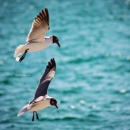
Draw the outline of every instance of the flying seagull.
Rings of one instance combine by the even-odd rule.
[[[45,49],[45,48],[53,43],[56,43],[60,48],[60,44],[59,41],[57,37],[53,35],[51,36],[45,36],[46,32],[50,29],[49,22],[49,16],[48,9],[45,8],[45,9],[40,12],[34,20],[32,24],[32,26],[26,40],[26,44],[22,45],[19,45],[16,49],[14,55],[14,56],[16,59],[16,60],[21,62],[25,57],[27,52],[30,52],[37,51]],[[23,54],[20,59],[18,56],[20,55]]]
[[[39,120],[38,114],[37,111],[48,107],[51,106],[55,106],[58,110],[57,101],[55,98],[51,97],[47,94],[48,87],[50,83],[54,76],[56,69],[56,64],[54,58],[49,61],[51,62],[48,62],[48,66],[47,64],[46,69],[40,80],[37,88],[35,94],[34,99],[22,108],[19,112],[17,116],[20,116],[26,112],[31,111],[29,112],[33,112],[32,122],[33,120],[34,122],[34,117],[35,115],[33,114],[36,114],[36,118]]]

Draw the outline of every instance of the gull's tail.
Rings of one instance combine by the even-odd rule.
[[[20,116],[26,112],[28,112],[31,107],[31,104],[28,104],[26,105],[21,109],[17,115],[18,116]]]
[[[20,55],[25,52],[26,48],[26,46],[24,45],[19,45],[16,49],[14,55],[14,57],[18,57]]]

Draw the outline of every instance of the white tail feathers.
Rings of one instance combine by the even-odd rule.
[[[29,111],[31,111],[29,110],[33,107],[31,106],[34,106],[33,102],[32,104],[28,104],[23,107],[19,112],[17,116],[20,116],[25,113]]]
[[[19,45],[16,49],[14,55],[14,57],[18,57],[20,55],[25,52],[26,48],[25,49],[25,45]]]
[[[24,106],[19,112],[17,116],[20,116],[26,112],[30,111],[29,110],[28,106],[29,108],[30,106],[30,104],[28,104]]]
[[[23,108],[18,114],[17,116],[21,116],[22,115],[26,112],[28,112],[28,109],[27,108]]]

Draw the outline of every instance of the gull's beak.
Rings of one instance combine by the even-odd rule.
[[[60,47],[60,44],[57,40],[56,44]]]
[[[58,107],[56,103],[55,107],[58,109]]]

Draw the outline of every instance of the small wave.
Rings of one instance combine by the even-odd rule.
[[[105,55],[99,55],[97,56],[92,56],[87,58],[83,58],[79,57],[81,58],[76,58],[72,60],[69,60],[68,63],[75,63],[73,64],[77,63],[76,64],[78,63],[87,62],[95,60],[107,58],[106,57]]]

